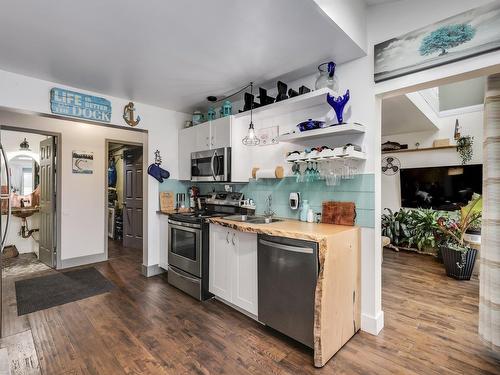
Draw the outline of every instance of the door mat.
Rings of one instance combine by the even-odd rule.
[[[18,316],[79,300],[111,291],[115,286],[93,267],[66,272],[58,272],[51,275],[22,280],[15,282]]]

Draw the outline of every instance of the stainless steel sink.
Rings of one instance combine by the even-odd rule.
[[[272,218],[268,218],[263,216],[245,215],[230,215],[232,216],[228,216],[224,217],[224,219],[233,221],[242,222],[246,222],[256,224],[266,224],[270,223],[283,221],[282,219]]]
[[[284,220],[281,219],[264,217],[257,217],[255,218],[247,221],[250,223],[257,224],[268,224],[276,222],[280,222]]]
[[[223,217],[224,219],[233,221],[242,222],[247,222],[257,217],[253,215],[230,215],[232,216],[227,216]]]

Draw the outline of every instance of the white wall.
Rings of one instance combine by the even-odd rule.
[[[105,205],[104,198],[106,157],[105,152],[105,138],[120,141],[145,142],[145,165],[154,162],[154,150],[159,149],[163,158],[163,166],[170,171],[172,178],[176,178],[178,174],[177,157],[177,131],[189,115],[143,104],[136,103],[137,112],[142,118],[139,128],[147,129],[149,133],[131,132],[121,117],[124,106],[128,103],[128,99],[122,99],[90,92],[90,94],[106,97],[112,104],[112,124],[123,125],[123,130],[89,124],[31,116],[25,116],[2,111],[0,118],[3,125],[41,129],[62,134],[62,197],[62,233],[61,258],[65,260],[86,256],[103,254],[105,241],[104,229]],[[43,113],[50,113],[49,92],[52,87],[64,87],[81,92],[86,91],[59,84],[7,72],[0,70],[0,107]],[[158,182],[148,176],[146,189],[148,198],[144,208],[147,213],[145,220],[148,225],[148,239],[143,263],[148,266],[158,264],[159,258],[159,219],[156,213],[158,206]],[[94,174],[90,176],[71,174],[71,154],[72,150],[94,151],[95,167]]]
[[[434,140],[447,138],[450,139],[450,144],[455,144],[453,138],[455,123],[455,119],[459,120],[461,136],[469,135],[474,137],[473,150],[473,158],[468,164],[482,164],[483,111],[476,111],[454,116],[440,118],[440,129],[435,132],[419,132],[393,135],[382,137],[382,142],[393,141],[403,144],[408,144],[409,149],[414,149],[416,141],[420,143],[420,148],[432,147]],[[392,156],[400,160],[402,168],[408,168],[431,167],[460,165],[461,161],[455,148],[451,149],[443,149],[424,151],[396,153],[384,153],[382,157]],[[392,176],[382,174],[382,209],[389,208],[394,211],[401,209],[400,173]]]

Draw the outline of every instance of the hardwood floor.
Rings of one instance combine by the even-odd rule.
[[[411,253],[385,251],[383,267],[383,307],[385,314],[385,327],[378,337],[360,332],[347,343],[323,369],[315,369],[312,365],[312,351],[215,300],[200,303],[166,283],[166,277],[162,275],[146,279],[141,274],[142,252],[115,248],[114,256],[108,261],[94,266],[117,286],[112,292],[19,317],[15,310],[15,299],[12,279],[4,279],[7,313],[3,324],[7,335],[23,334],[33,340],[41,373],[49,375],[78,374],[311,374],[500,374],[500,362],[479,340],[477,333],[478,297],[478,279],[460,283],[445,276],[443,266],[430,257]]]

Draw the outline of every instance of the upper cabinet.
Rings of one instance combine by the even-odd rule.
[[[214,149],[225,147],[231,147],[231,142],[232,122],[233,116],[226,116],[228,117],[223,117],[210,122],[210,131],[211,133],[210,137],[211,143],[211,148]]]
[[[195,147],[192,151],[193,152],[199,151],[203,151],[211,149],[211,122],[206,122],[195,126],[191,129],[195,129],[196,138]]]
[[[179,148],[178,152],[179,176],[179,180],[191,180],[191,152],[203,151],[225,147],[231,147],[231,136],[233,116],[227,116],[213,121],[209,121],[192,127],[179,130]]]

